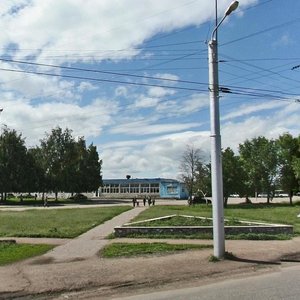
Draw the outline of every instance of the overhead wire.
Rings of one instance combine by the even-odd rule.
[[[168,78],[142,75],[138,75],[127,73],[121,73],[117,72],[105,71],[95,69],[91,69],[74,67],[61,66],[49,64],[45,64],[14,60],[0,59],[1,60],[6,62],[10,62],[28,65],[32,66],[56,68],[65,70],[78,71],[82,71],[89,72],[122,76],[134,77],[138,78],[155,80],[175,82],[178,83],[185,83],[192,84],[203,85],[207,86],[209,84],[200,82],[192,81],[181,80]],[[116,80],[78,76],[70,75],[58,74],[41,72],[37,71],[32,71],[20,70],[14,69],[0,68],[0,70],[16,72],[34,74],[51,76],[60,77],[64,77],[76,79],[83,79],[88,80],[109,82],[114,83],[118,83],[131,84],[145,86],[153,86],[166,88],[177,89],[189,90],[194,91],[199,91],[203,92],[208,90],[204,90],[186,87],[172,86],[161,85],[146,83],[127,82],[127,81]],[[250,88],[244,87],[240,87],[240,89],[247,89],[253,91],[269,91],[271,90]],[[282,94],[285,92],[279,91],[274,91]],[[293,95],[290,93],[284,93],[286,94]],[[234,88],[239,88],[235,86]]]

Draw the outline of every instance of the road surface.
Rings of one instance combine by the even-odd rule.
[[[290,267],[282,268],[281,271],[272,273],[238,279],[232,279],[204,286],[166,291],[120,298],[112,298],[115,300],[193,300],[199,299],[204,300],[216,300],[214,299],[230,300],[296,300],[300,299],[300,286],[299,282],[300,278],[300,265]]]

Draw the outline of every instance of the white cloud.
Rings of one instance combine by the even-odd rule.
[[[214,3],[210,0],[203,1],[171,0],[158,1],[146,0],[141,1],[137,0],[124,1],[112,0],[75,0],[34,0],[30,1],[4,1],[3,5],[6,11],[11,10],[17,4],[28,4],[24,8],[19,10],[14,14],[6,14],[0,24],[0,31],[5,34],[0,37],[0,45],[2,49],[13,42],[20,50],[15,53],[15,58],[23,58],[29,55],[39,56],[39,60],[51,58],[58,62],[82,60],[82,61],[129,58],[140,51],[131,49],[140,45],[148,38],[160,32],[168,32],[177,28],[193,25],[198,25],[210,19],[213,15],[214,11],[213,7]],[[219,8],[222,12],[230,1],[219,1]],[[246,3],[255,2],[254,0]]]
[[[84,80],[78,83],[76,79],[23,74],[0,71],[0,87],[1,105],[4,109],[0,121],[22,132],[28,145],[33,145],[56,125],[73,129],[75,136],[83,135],[87,138],[99,138],[97,142],[100,156],[103,160],[103,177],[125,177],[129,172],[133,177],[160,176],[176,178],[178,173],[178,163],[186,145],[191,143],[200,148],[208,155],[210,146],[209,133],[206,126],[199,131],[200,125],[194,115],[200,111],[199,121],[207,122],[209,113],[209,100],[207,94],[196,93],[185,96],[175,88],[184,84],[175,82],[182,77],[163,70],[153,76],[161,80],[144,79],[143,83],[152,83],[171,86],[171,89],[160,87],[143,87],[124,85],[115,86],[101,85]],[[160,33],[169,33],[175,30],[201,24],[214,18],[214,0],[166,0],[162,1],[150,0],[22,0],[1,0],[0,5],[1,16],[0,21],[0,55],[9,55],[13,58],[58,65],[73,66],[74,62],[85,62],[88,70],[88,62],[98,67],[97,62],[106,61],[101,66],[121,69],[124,65],[116,66],[122,60],[126,60],[126,68],[135,69],[138,62],[130,60],[141,51],[135,47],[144,46],[145,41]],[[256,105],[242,105],[222,117],[222,135],[223,147],[229,146],[235,148],[247,138],[263,135],[271,138],[287,131],[299,135],[299,104],[290,104],[275,101]],[[65,70],[29,66],[3,62],[0,66],[20,70],[47,71],[58,75],[62,72],[69,75],[90,77],[92,73],[80,72],[76,73]],[[226,9],[231,0],[218,0],[219,13]],[[138,59],[157,55],[154,49],[148,48]],[[289,34],[283,34],[280,40],[280,45],[286,45],[291,42]],[[102,76],[94,73],[95,78],[121,79],[114,74]],[[240,1],[241,8],[259,1],[255,0]],[[138,83],[140,79],[135,78],[134,83]],[[129,77],[122,80],[134,80]],[[190,73],[186,78],[192,78]]]
[[[169,124],[158,124],[156,125],[142,124],[146,122],[141,121],[143,122],[136,121],[138,122],[129,123],[126,127],[126,124],[121,124],[123,125],[115,127],[109,132],[114,133],[122,133],[130,135],[135,135],[139,136],[141,135],[160,134],[170,132],[176,132],[192,128],[199,126],[199,123],[191,123]]]
[[[159,176],[162,177],[177,178],[181,156],[184,151],[187,144],[193,144],[206,152],[209,147],[209,132],[184,131],[179,133],[168,134],[153,138],[149,138],[122,142],[118,142],[110,143],[104,146],[100,144],[98,148],[103,150],[99,153],[104,162],[103,167],[103,174],[104,178],[123,178],[127,174],[131,174],[133,178],[138,177],[157,177],[159,169]],[[207,160],[207,156],[203,158]]]
[[[99,145],[100,155],[103,159],[104,163],[103,168],[103,174],[105,178],[111,178],[123,177],[128,173],[135,177],[147,176],[151,177],[159,175],[172,178],[177,178],[179,173],[179,160],[187,144],[193,144],[204,152],[204,160],[208,160],[210,155],[210,132],[205,130],[201,131],[184,130],[174,133],[165,133],[159,136],[151,137],[147,136],[142,138],[123,141],[110,142],[104,145]],[[223,148],[230,147],[236,152],[238,148],[238,145],[248,139],[260,136],[265,136],[268,138],[276,138],[287,131],[296,136],[299,134],[299,125],[300,105],[297,103],[285,103],[285,108],[280,107],[275,113],[269,115],[255,116],[249,117],[237,122],[231,121],[222,122],[221,126],[222,144]],[[136,126],[136,129],[143,130],[144,126]]]
[[[221,118],[223,121],[228,120],[235,118],[240,117],[259,112],[267,110],[271,110],[280,108],[281,107],[286,106],[286,103],[277,101],[273,101],[269,102],[265,102],[260,104],[242,105],[238,106],[235,110],[227,114]]]
[[[140,98],[135,101],[134,107],[137,108],[145,108],[154,107],[158,104],[160,100],[157,98],[155,98],[142,96]]]
[[[77,88],[77,90],[81,93],[85,91],[89,91],[96,90],[99,88],[96,86],[95,86],[89,82],[85,81],[82,81]]]
[[[222,142],[223,148],[230,147],[236,150],[239,144],[239,143],[243,143],[246,139],[251,139],[255,137],[262,136],[272,139],[272,138],[276,139],[280,135],[286,132],[290,132],[292,134],[297,136],[299,133],[299,125],[300,105],[296,103],[284,103],[285,107],[278,110],[274,113],[269,115],[255,116],[250,117],[238,122],[226,122],[221,125]]]
[[[50,103],[40,104],[36,106],[31,106],[29,102],[25,102],[21,99],[17,101],[12,94],[10,93],[4,95],[6,96],[1,103],[3,109],[4,109],[1,115],[1,124],[9,124],[9,127],[21,132],[26,139],[27,145],[31,146],[37,144],[39,140],[43,137],[45,132],[49,132],[53,128],[57,126],[64,128],[68,127],[73,130],[75,136],[84,136],[87,138],[99,136],[105,127],[113,123],[113,116],[118,110],[118,104],[97,98],[88,105],[81,107],[76,104],[66,103]]]
[[[168,95],[172,95],[175,94],[175,90],[170,89],[161,87],[150,87],[148,91],[148,95],[151,97],[163,97]]]

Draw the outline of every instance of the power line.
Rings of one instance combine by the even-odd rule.
[[[1,59],[0,57],[0,61],[10,62],[15,63],[29,65],[55,68],[67,70],[88,72],[105,74],[121,76],[125,76],[138,78],[165,81],[184,83],[195,84],[203,85],[207,86],[209,84],[200,82],[181,80],[177,79],[173,79],[161,77],[148,76],[144,75],[137,75],[129,73],[122,73],[110,71],[100,70],[91,69],[75,67],[59,66],[60,65],[46,64],[38,63],[23,61],[7,59]]]
[[[37,75],[42,75],[47,76],[58,77],[74,79],[84,80],[100,82],[115,83],[120,83],[124,84],[140,86],[155,87],[160,87],[170,89],[186,90],[193,91],[208,91],[199,89],[184,87],[179,87],[163,85],[153,84],[132,82],[126,81],[107,79],[103,79],[87,77],[77,76],[66,75],[49,73],[33,71],[29,71],[13,69],[5,68],[0,68],[0,70],[18,73],[23,73]]]
[[[250,34],[236,39],[219,45],[221,46],[219,47],[224,46],[247,39],[264,33],[278,29],[292,24],[300,21],[300,18],[296,18],[296,19],[273,26],[260,31],[256,32]]]

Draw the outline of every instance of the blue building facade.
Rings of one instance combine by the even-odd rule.
[[[141,197],[145,195],[150,195],[155,197],[173,199],[188,199],[188,193],[186,188],[184,184],[178,180],[161,178],[145,178],[143,179],[103,179],[103,185],[99,188],[98,195],[112,198],[117,197],[131,197],[136,195]]]

